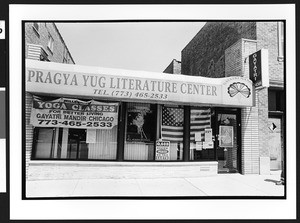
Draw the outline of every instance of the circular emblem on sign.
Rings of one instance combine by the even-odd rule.
[[[243,83],[237,82],[235,82],[231,84],[228,88],[228,94],[232,97],[233,97],[239,93],[243,95],[244,97],[248,98],[250,95],[251,94],[250,89],[248,86]]]

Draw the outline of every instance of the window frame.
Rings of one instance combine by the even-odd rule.
[[[47,47],[49,51],[53,54],[54,43],[54,39],[50,33],[48,35],[48,42]]]
[[[125,113],[124,122],[124,132],[123,137],[124,137],[123,141],[124,145],[121,146],[123,146],[122,151],[122,159],[117,161],[122,161],[129,162],[133,161],[144,162],[155,162],[156,142],[157,138],[157,134],[158,128],[157,123],[158,115],[157,117],[158,108],[158,104],[154,103],[144,102],[124,102],[126,103],[126,107],[125,111],[122,111]],[[135,104],[149,104],[150,109],[153,113],[152,115],[153,115],[155,121],[155,125],[152,130],[154,131],[150,134],[152,134],[153,140],[148,141],[128,140],[127,138],[128,130],[128,126],[129,106],[130,103]],[[128,160],[125,156],[126,153],[125,148],[127,143],[130,144],[140,143],[149,144],[153,143],[153,156],[148,159],[135,159],[129,158]],[[151,106],[152,106],[152,110],[151,110]]]
[[[55,159],[53,158],[54,142],[53,144],[54,139],[56,136],[57,132],[55,128],[51,127],[34,127],[33,132],[33,140],[32,147],[31,160],[51,160]],[[53,129],[54,133],[53,133],[51,141],[52,141],[50,153],[50,157],[48,158],[41,158],[37,157],[37,148],[38,138],[41,129]]]

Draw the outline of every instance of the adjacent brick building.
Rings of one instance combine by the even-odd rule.
[[[28,59],[59,63],[76,64],[70,53],[55,23],[26,22],[24,25],[25,29],[24,37],[25,39],[25,58]],[[26,110],[25,114],[26,124],[26,175],[29,164],[29,161],[31,158],[33,139],[33,132],[34,128],[30,123],[30,117],[32,105],[32,94],[26,92]]]
[[[30,23],[29,22],[24,24],[25,28],[25,58],[29,59],[33,59],[52,62],[61,63],[76,64],[72,57],[55,23],[40,23],[36,22]]]
[[[171,63],[168,66],[163,72],[165,73],[176,74],[181,74],[181,62],[176,60],[177,59],[173,59]]]
[[[241,165],[241,172],[246,174],[249,173],[259,173],[263,174],[267,173],[271,170],[281,169],[284,152],[284,113],[285,109],[284,70],[284,30],[283,22],[208,22],[187,45],[182,51],[181,66],[181,74],[217,78],[233,76],[240,76],[249,77],[249,55],[262,49],[268,49],[269,67],[269,88],[256,89],[256,100],[255,107],[241,109]],[[273,123],[276,127],[272,130]]]

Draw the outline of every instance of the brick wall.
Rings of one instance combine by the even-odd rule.
[[[284,69],[284,65],[281,58],[278,57],[278,22],[210,22],[205,25],[191,41],[187,45],[182,51],[181,67],[183,74],[199,76],[216,77],[221,77],[226,76],[226,69],[221,68],[228,64],[229,57],[225,63],[224,58],[226,49],[233,47],[239,47],[233,44],[241,44],[237,41],[241,39],[256,40],[257,42],[257,50],[264,48],[269,50],[269,67],[270,81],[283,82],[284,78],[283,73]],[[231,61],[232,64],[237,62]],[[236,53],[242,53],[237,51]]]
[[[243,44],[244,42],[242,38],[235,43],[229,47],[225,50],[225,77],[236,76],[241,76],[242,73],[243,75],[243,67],[244,67],[242,51],[243,51]]]
[[[268,49],[269,55],[269,71],[270,81],[274,80],[276,81],[283,82],[284,78],[283,73],[284,65],[282,61],[278,57],[278,23],[276,22],[258,22],[257,25],[257,49],[259,50],[263,48]]]
[[[243,76],[249,78],[249,65],[248,56],[253,53],[256,52],[257,47],[257,43],[255,40],[241,39],[229,47],[225,50],[225,77],[236,76]]]
[[[173,59],[171,63],[168,66],[163,72],[163,73],[176,74],[181,74],[181,62],[174,59]]]
[[[29,162],[31,158],[32,153],[33,137],[33,133],[34,129],[32,125],[30,123],[30,118],[33,100],[33,98],[31,94],[26,92],[25,95],[25,119],[26,131],[25,135],[26,139],[25,149],[26,157],[25,156],[26,162],[26,177],[27,179],[28,175]]]
[[[242,38],[249,39],[256,39],[256,22],[209,22],[204,26],[182,51],[182,60],[181,58],[182,66],[182,73],[184,74],[197,76],[216,77],[225,77],[225,59],[224,61],[225,50],[233,44]]]

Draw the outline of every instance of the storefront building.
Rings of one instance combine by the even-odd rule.
[[[208,172],[217,174],[217,164],[228,172],[240,172],[240,154],[238,144],[240,144],[240,113],[238,108],[253,106],[253,84],[249,79],[241,77],[234,77],[214,79],[209,78],[138,71],[132,71],[43,62],[32,60],[26,60],[26,91],[32,95],[31,111],[28,123],[34,128],[31,159],[32,164],[35,160],[114,161],[120,162],[131,161],[174,162],[207,162],[211,165]],[[219,158],[225,155],[231,157],[231,162],[225,162]],[[219,155],[218,147],[227,148],[227,152]],[[225,107],[225,110],[218,107]]]
[[[206,56],[210,61],[206,75],[201,75],[202,62],[191,63],[189,57],[200,58],[193,54],[197,48],[191,46],[198,36],[196,36],[182,52],[182,63],[174,60],[163,73],[158,73],[82,66],[78,65],[49,62],[42,62],[28,56],[26,60],[25,80],[26,98],[26,149],[27,179],[33,179],[106,177],[110,178],[121,177],[189,177],[224,173],[257,173],[264,174],[270,172],[270,162],[269,147],[262,147],[266,140],[260,140],[269,128],[266,123],[268,119],[268,87],[256,88],[249,78],[251,66],[243,60],[259,49],[256,42],[242,37],[225,47],[222,56],[216,53]],[[201,35],[211,25],[208,23],[197,35]],[[279,98],[275,97],[276,109],[280,107]],[[215,56],[221,56],[216,64]],[[242,48],[245,53],[240,54]]]

